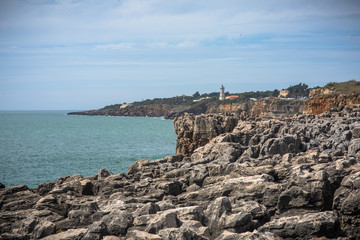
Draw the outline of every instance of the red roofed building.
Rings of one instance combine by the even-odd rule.
[[[226,99],[232,99],[240,97],[237,95],[229,95],[231,96],[226,96],[225,100]]]

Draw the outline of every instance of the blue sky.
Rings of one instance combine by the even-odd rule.
[[[222,83],[227,91],[236,92],[281,89],[299,83],[306,83],[312,87],[335,81],[360,80],[360,0],[316,0],[308,1],[286,0],[196,0],[105,0],[0,0],[0,110],[73,109],[83,110],[100,108],[106,105],[162,97],[168,97],[185,94],[190,95],[197,91],[201,93],[218,91]]]

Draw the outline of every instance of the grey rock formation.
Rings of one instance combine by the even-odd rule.
[[[332,238],[337,236],[336,234],[339,228],[339,222],[337,218],[331,210],[327,212],[310,213],[302,215],[288,217],[284,217],[273,220],[265,224],[258,229],[261,232],[272,232],[276,236],[284,238],[290,238],[294,239],[297,238],[320,237],[325,237]]]
[[[196,115],[186,113],[174,119],[174,128],[176,133],[178,137],[177,139],[176,154],[180,154],[185,156],[189,156],[197,147],[203,146],[207,143],[213,138],[223,133],[231,132],[236,126],[239,119],[233,115],[224,116],[222,115],[204,115],[206,114]]]
[[[181,155],[171,156],[153,161],[140,160],[131,165],[127,173],[113,174],[102,168],[96,176],[84,177],[80,175],[63,177],[54,182],[41,184],[36,189],[30,189],[24,185],[0,189],[0,239],[128,239],[299,239],[330,238],[360,239],[360,162],[359,129],[360,109],[344,109],[340,111],[334,111],[316,116],[303,115],[280,119],[250,120],[241,121],[232,116],[203,115],[197,116],[186,114],[176,119],[174,123],[178,130]]]

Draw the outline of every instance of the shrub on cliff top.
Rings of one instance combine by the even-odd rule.
[[[334,82],[331,82],[324,86],[324,88],[327,88],[335,91],[341,94],[350,94],[355,93],[359,94],[360,92],[360,81],[352,80],[350,80],[350,81],[338,83]]]

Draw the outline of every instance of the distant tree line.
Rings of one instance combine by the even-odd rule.
[[[133,106],[154,105],[166,105],[170,106],[181,105],[195,105],[200,104],[206,102],[206,103],[217,102],[217,104],[220,104],[219,97],[220,92],[216,92],[206,93],[200,94],[198,90],[191,96],[185,96],[185,95],[168,98],[162,98],[148,99],[132,103]],[[225,96],[234,95],[240,96],[239,97],[231,100],[227,100],[225,101],[238,102],[242,102],[250,100],[252,98],[258,99],[267,98],[274,98],[279,96],[279,90],[276,89],[272,91],[255,91],[240,93],[232,93],[226,92]],[[306,84],[300,83],[300,84],[292,86],[286,89],[290,92],[289,93],[288,97],[294,98],[303,97],[308,97],[310,90]],[[115,110],[120,108],[122,104],[116,104],[112,105],[106,106],[101,110]],[[198,100],[204,98],[201,103],[193,100]]]
[[[295,85],[288,88],[286,89],[290,92],[289,93],[288,97],[294,98],[303,97],[308,97],[309,95],[310,89],[307,84],[302,83]]]

